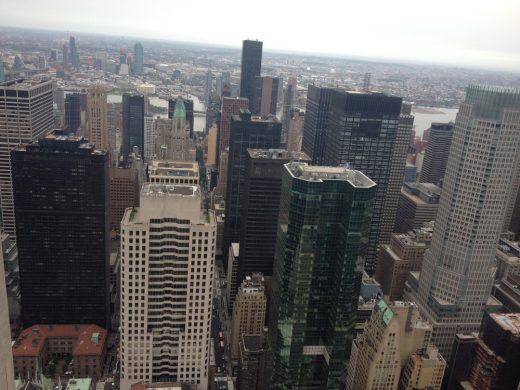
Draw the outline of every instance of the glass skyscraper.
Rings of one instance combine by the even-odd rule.
[[[65,136],[57,131],[34,144],[19,146],[11,152],[14,201],[22,299],[22,320],[24,328],[36,324],[96,324],[104,328],[108,325],[109,312],[108,211],[108,152],[97,149],[83,137]]]
[[[123,94],[123,115],[122,150],[123,158],[126,160],[133,151],[133,147],[137,146],[139,150],[139,154],[143,156],[144,150],[144,97],[141,95],[137,95]]]
[[[139,75],[143,73],[143,47],[141,43],[137,42],[134,46],[134,62],[133,66],[134,74]]]
[[[263,41],[244,40],[242,49],[241,68],[240,91],[240,97],[248,98],[249,102],[249,109],[253,112],[255,101],[254,103],[256,84],[256,77],[260,75],[261,71],[262,51]]]
[[[271,384],[273,389],[338,389],[344,380],[345,366],[354,333],[355,318],[376,184],[361,172],[342,167],[309,166],[305,163],[294,162],[286,164],[283,176],[276,251],[272,284],[269,325],[270,342],[273,353]]]
[[[367,92],[363,93],[326,88],[321,88],[310,85],[305,118],[303,141],[303,152],[312,153],[313,164],[332,166],[347,166],[361,171],[377,183],[373,214],[370,230],[365,269],[370,275],[375,272],[379,245],[389,243],[394,226],[398,202],[405,168],[407,151],[413,125],[413,115],[401,115],[401,98],[380,93]]]

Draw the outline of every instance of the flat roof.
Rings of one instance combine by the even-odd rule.
[[[15,80],[7,81],[0,84],[0,89],[23,90],[31,89],[36,88],[44,84],[51,83],[51,80],[43,79],[38,80],[38,79],[31,80],[29,79],[17,79]]]
[[[159,183],[145,183],[142,188],[141,193],[148,195],[183,196],[194,196],[198,194],[198,186],[178,185],[167,184]]]
[[[310,181],[314,181],[337,180],[350,182],[354,187],[361,188],[370,188],[376,186],[376,183],[363,173],[361,171],[355,170],[345,167],[315,166],[311,166],[306,163],[298,162],[292,162],[285,165],[293,177],[303,180]]]
[[[520,313],[491,313],[490,316],[501,328],[515,335],[520,334]]]
[[[288,151],[284,149],[247,149],[248,154],[251,158],[262,159],[274,159],[272,160],[281,159],[297,161],[311,161],[310,157],[303,152],[298,152]]]
[[[13,346],[13,357],[31,356],[35,356],[39,355],[47,340],[51,338],[72,338],[76,339],[72,355],[99,355],[102,353],[107,333],[104,329],[96,325],[93,324],[89,325],[34,325],[23,330]]]
[[[176,177],[199,177],[199,168],[198,163],[194,162],[184,162],[170,161],[152,160],[149,170],[150,174],[154,175]]]

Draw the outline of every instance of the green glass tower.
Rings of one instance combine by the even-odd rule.
[[[277,244],[273,276],[269,323],[270,341],[273,353],[273,366],[270,370],[271,389],[339,389],[344,381],[345,362],[348,357],[353,336],[356,311],[376,185],[373,181],[361,172],[342,167],[309,166],[305,163],[292,162],[285,165],[283,173]]]

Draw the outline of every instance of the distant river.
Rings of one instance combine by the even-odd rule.
[[[422,137],[424,130],[429,129],[432,122],[437,122],[446,123],[451,121],[455,121],[456,115],[459,109],[447,108],[438,108],[422,107],[418,106],[412,108],[412,113],[415,117],[414,122],[415,127],[416,135]]]
[[[205,114],[195,114],[194,119],[194,131],[202,132],[206,125],[206,118]],[[150,96],[150,104],[157,107],[168,108],[168,100],[160,98],[156,96]],[[187,97],[194,101],[194,110],[205,113],[206,109],[204,103],[200,102],[197,96],[190,95]],[[122,103],[122,95],[116,94],[108,94],[107,99],[108,103]],[[167,113],[163,114],[153,115],[167,118]]]

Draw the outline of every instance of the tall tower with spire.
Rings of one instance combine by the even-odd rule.
[[[180,96],[176,101],[174,111],[171,119],[162,118],[157,120],[156,127],[157,138],[156,149],[156,155],[159,160],[169,160],[182,161],[191,160],[190,155],[189,129],[186,119],[186,108],[183,100]]]

